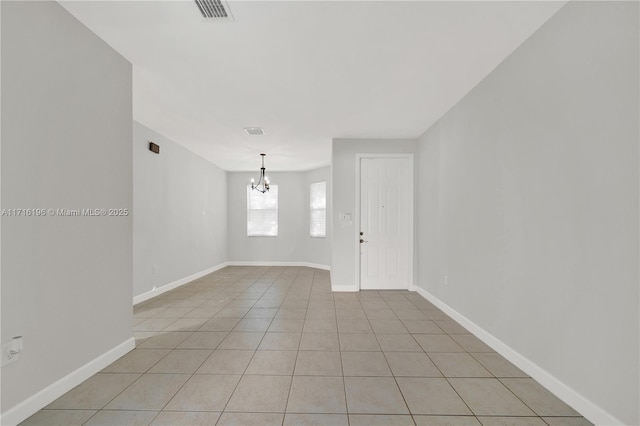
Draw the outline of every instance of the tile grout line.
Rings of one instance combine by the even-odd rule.
[[[230,393],[228,398],[223,408],[216,424],[219,423],[222,418],[229,403],[233,397],[246,373],[246,372],[255,356],[256,353],[265,336],[267,331],[266,330],[255,349],[251,358],[247,364],[244,370],[234,388]],[[273,287],[273,283],[269,288],[269,289]],[[271,319],[270,326],[273,321],[273,319]],[[268,289],[264,292],[268,291]],[[280,276],[281,274],[277,275]],[[267,329],[268,331],[268,326]]]
[[[338,350],[341,368],[343,386],[345,398],[345,408],[347,421],[347,425],[349,426],[351,425],[351,421],[349,405],[347,396],[348,394],[347,390],[345,377],[344,372],[344,364],[342,358],[342,344],[340,338],[340,330],[338,326],[337,319],[337,310],[336,306],[335,297],[333,297],[334,310],[336,313],[336,329],[338,340]],[[358,303],[360,304],[359,298]]]
[[[413,423],[416,424],[413,414],[404,394],[402,391],[400,386],[388,360],[387,356],[381,345],[377,335],[374,329],[374,336],[380,347],[383,356],[395,383],[398,390],[401,396]],[[397,315],[394,310],[387,304],[396,317]],[[397,319],[402,321],[399,318]],[[386,299],[385,302],[386,304]]]

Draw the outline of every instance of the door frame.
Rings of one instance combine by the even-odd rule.
[[[407,251],[407,255],[409,291],[415,291],[416,287],[414,281],[414,200],[415,196],[414,189],[414,154],[410,153],[399,154],[385,153],[370,154],[356,153],[356,206],[354,239],[355,245],[356,262],[355,274],[357,287],[357,291],[361,291],[361,261],[359,235],[361,223],[361,159],[407,159],[409,164],[409,195],[408,199],[409,203],[409,234]]]

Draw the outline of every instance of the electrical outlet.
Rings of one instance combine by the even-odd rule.
[[[22,336],[15,336],[10,343],[2,345],[0,350],[2,358],[1,359],[1,366],[3,367],[14,362],[18,361],[23,348]]]
[[[153,273],[154,275],[158,273],[158,265],[154,264],[153,267]]]

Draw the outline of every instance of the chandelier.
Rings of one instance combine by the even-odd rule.
[[[265,174],[264,158],[267,154],[261,153],[262,159],[262,165],[260,171],[260,175],[257,185],[252,177],[251,182],[251,186],[253,190],[256,190],[262,193],[269,191],[269,181]]]

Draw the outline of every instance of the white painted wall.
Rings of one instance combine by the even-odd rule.
[[[58,209],[132,208],[132,139],[131,65],[55,2],[1,2],[2,58],[2,153],[1,197],[3,209],[33,208]],[[24,350],[18,362],[2,367],[2,425],[17,421],[31,409],[39,409],[49,395],[44,389],[117,347],[132,342],[131,288],[132,284],[132,215],[116,217],[2,217],[1,333],[3,344],[16,335],[24,335]],[[28,405],[39,394],[38,402]],[[12,421],[4,416],[13,413]],[[93,367],[101,368],[98,361]]]
[[[332,145],[333,214],[332,219],[333,227],[331,253],[331,271],[332,289],[339,291],[357,291],[356,270],[359,264],[356,255],[356,244],[359,238],[359,230],[355,227],[357,222],[356,199],[356,154],[413,154],[416,149],[416,140],[410,139],[393,140],[389,139],[334,139]],[[339,220],[340,216],[345,213],[350,213],[352,218],[351,223]],[[414,242],[414,253],[417,252],[416,247],[417,242]]]
[[[257,179],[258,172],[228,172],[228,199],[229,261],[234,262],[296,262],[309,263],[328,267],[330,263],[331,240],[330,235],[331,229],[328,223],[327,238],[312,238],[309,234],[310,223],[309,186],[312,182],[327,181],[328,217],[331,210],[331,178],[329,166],[306,172],[270,172],[267,167],[267,174],[272,185],[278,185],[279,197],[278,237],[248,237],[246,225],[246,185],[250,184],[251,178]]]
[[[158,288],[223,264],[227,259],[227,183],[226,174],[222,169],[163,136],[135,121],[133,127],[133,191],[134,203],[133,226],[133,297],[147,294]],[[160,154],[155,154],[148,149],[149,140],[160,145]]]
[[[566,393],[593,422],[640,424],[639,406],[638,177],[638,47],[638,4],[634,2],[570,2],[427,132],[419,141],[420,286],[559,381],[556,390],[565,387]]]

